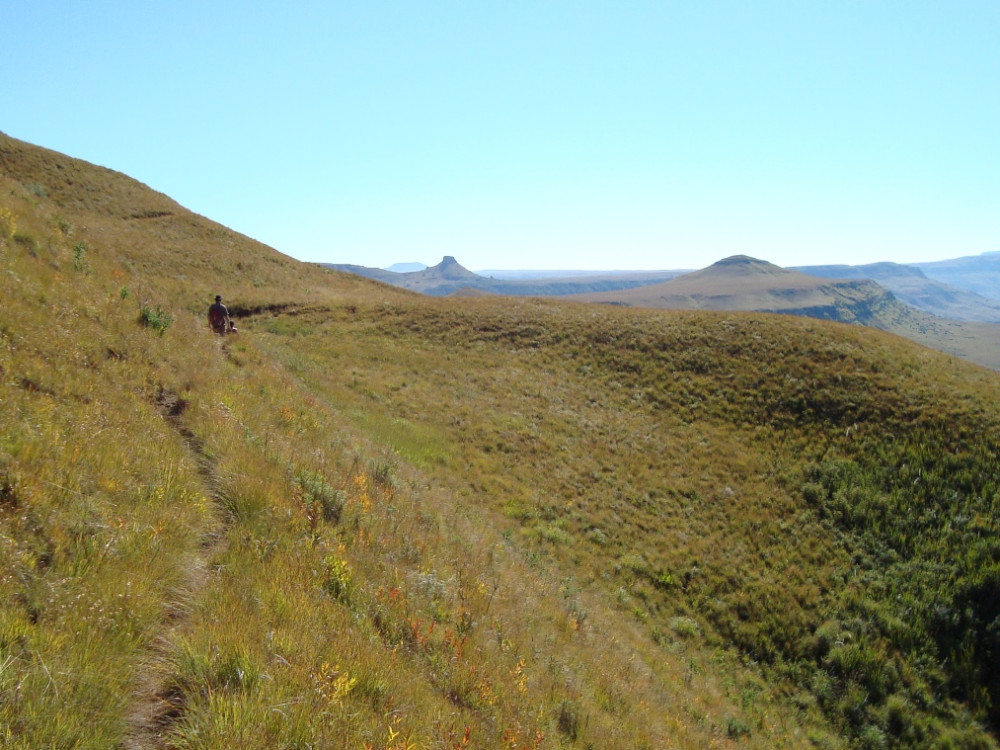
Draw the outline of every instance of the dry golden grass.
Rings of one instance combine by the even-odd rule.
[[[951,677],[933,659],[953,654],[900,624],[903,603],[920,619],[930,597],[957,605],[968,592],[991,592],[990,579],[969,572],[996,548],[1000,387],[996,375],[872,330],[756,315],[667,314],[506,299],[432,300],[295,262],[197,216],[117,175],[0,137],[0,418],[0,741],[6,747],[287,747],[422,748],[991,746],[989,698],[949,680],[983,680],[973,665]],[[216,292],[240,315],[240,335],[217,339],[205,327],[204,310]],[[976,657],[990,647],[977,620],[964,625]],[[921,504],[907,516],[882,512],[895,501]],[[906,588],[907,580],[929,584],[926,594]],[[934,569],[955,574],[946,590]]]

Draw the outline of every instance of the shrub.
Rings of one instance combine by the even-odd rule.
[[[690,617],[682,616],[670,617],[669,624],[676,634],[684,638],[690,638],[700,635],[700,628],[697,622]]]
[[[888,746],[887,739],[883,731],[878,727],[874,725],[867,725],[860,733],[858,740],[860,746],[866,750],[881,750]]]
[[[395,456],[390,452],[386,452],[383,456],[375,460],[369,461],[369,471],[372,481],[377,485],[389,489],[395,489],[396,477],[395,479],[396,465]]]
[[[733,740],[737,740],[743,737],[749,737],[751,734],[751,728],[746,722],[741,719],[733,717],[726,717],[726,733],[729,738]]]
[[[590,529],[586,534],[586,538],[590,541],[599,546],[604,547],[608,546],[608,540],[606,534],[600,529],[595,527]]]
[[[33,257],[37,257],[38,244],[33,236],[23,233],[18,233],[14,232],[12,236],[13,241],[22,247]]]
[[[215,684],[222,688],[239,691],[250,691],[256,688],[262,675],[260,667],[246,649],[238,648],[219,656],[215,669]]]
[[[351,596],[351,577],[350,570],[346,562],[333,556],[328,556],[325,560],[326,575],[323,588],[335,599],[345,604],[349,603]]]
[[[74,269],[80,272],[87,272],[89,269],[85,256],[86,252],[86,245],[82,242],[78,242],[73,249],[74,259],[73,263]]]
[[[171,315],[165,311],[158,305],[154,309],[145,304],[140,308],[139,323],[149,328],[162,335],[172,323],[173,319]]]
[[[303,474],[296,479],[302,495],[302,502],[310,512],[331,523],[338,523],[340,519],[346,499],[346,493],[342,490],[335,490],[321,475]]]

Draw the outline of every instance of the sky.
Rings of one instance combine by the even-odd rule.
[[[300,260],[385,267],[398,262],[436,263],[449,254],[469,269],[695,269],[739,253],[784,265],[930,261],[1000,250],[1000,3],[996,0],[756,0],[461,1],[191,0],[34,0],[7,4],[0,27],[0,130],[9,136],[123,172],[194,211]]]

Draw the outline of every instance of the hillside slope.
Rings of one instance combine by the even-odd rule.
[[[630,306],[682,310],[723,310],[768,312],[809,317],[868,326],[900,335],[922,344],[1000,371],[1000,325],[986,322],[968,322],[937,317],[900,302],[894,295],[869,278],[839,279],[820,278],[745,256],[732,256],[700,271],[689,273],[666,282],[633,289],[596,294],[574,295],[575,300]]]
[[[928,278],[920,268],[894,263],[875,263],[856,266],[837,265],[801,267],[795,270],[811,275],[834,279],[865,278],[876,281],[904,303],[937,316],[958,320],[1000,323],[1000,302],[950,284]]]
[[[0,743],[7,747],[507,747],[996,747],[998,692],[1000,390],[997,375],[873,330],[793,317],[711,312],[672,313],[498,298],[433,299],[296,262],[171,204],[123,176],[0,137],[0,419]],[[203,311],[216,290],[235,302],[241,334],[220,339],[207,332]],[[147,203],[172,215],[130,220]]]
[[[870,281],[838,280],[826,281],[743,255],[736,255],[717,262],[708,267],[659,284],[608,294],[585,295],[578,299],[590,302],[609,302],[646,307],[658,307],[682,310],[737,310],[805,315],[816,318],[866,325],[879,322],[878,311],[889,302],[883,289]]]
[[[878,311],[891,301],[879,286],[869,281],[823,280],[746,256],[734,256],[717,262],[707,268],[680,276],[667,282],[616,293],[579,296],[580,300],[677,309],[740,310],[805,315],[810,317],[869,325],[879,322]]]
[[[302,370],[311,340],[278,358],[261,348],[254,315],[286,341],[312,316],[370,308],[389,311],[415,299],[401,290],[298,263],[181,208],[119,174],[0,136],[0,292],[4,297],[0,334],[0,745],[12,748],[65,747],[557,747],[566,745],[703,747],[744,726],[753,729],[752,747],[802,747],[804,732],[828,733],[817,710],[803,715],[766,692],[752,707],[740,707],[739,685],[760,686],[759,675],[699,644],[669,658],[629,619],[574,585],[570,573],[540,567],[500,512],[479,504],[390,450],[383,433],[396,419],[303,384]],[[205,306],[216,291],[224,294],[245,333],[219,340],[204,325]],[[353,378],[333,357],[322,371]],[[129,219],[149,210],[165,214]]]
[[[974,256],[969,256],[941,261],[913,264],[931,278],[971,291],[994,300],[1000,300],[1000,251],[993,251]]]

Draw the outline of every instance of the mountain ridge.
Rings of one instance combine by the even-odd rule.
[[[905,264],[882,262],[859,265],[794,266],[788,269],[832,279],[873,278],[905,303],[942,318],[970,322],[1000,322],[1000,292],[1000,251],[926,264]],[[668,271],[596,271],[580,272],[558,271],[482,271],[470,286],[499,294],[532,295],[562,295],[612,291],[656,283],[693,272],[689,269]],[[327,264],[331,267],[405,287],[422,285],[401,275],[385,272],[399,269],[374,269],[361,266]],[[446,295],[454,292],[457,287],[445,285],[438,287],[424,284],[422,291],[434,295]],[[587,289],[584,279],[596,279],[599,283]],[[552,280],[547,287],[544,280]],[[927,273],[921,268],[927,266]]]
[[[388,270],[349,264],[320,264],[330,269],[350,273],[377,280],[387,284],[433,296],[445,296],[458,293],[465,295],[473,289],[492,294],[509,295],[559,295],[630,288],[672,277],[682,273],[675,271],[653,272],[641,272],[633,274],[602,274],[561,276],[548,274],[541,278],[496,278],[483,276],[470,271],[460,264],[454,256],[446,256],[437,265],[414,271],[399,273]]]
[[[920,268],[929,276],[939,281],[971,291],[994,300],[1000,300],[1000,251],[992,251],[973,256],[965,256],[958,258],[932,262],[914,263],[916,267]]]
[[[806,266],[795,269],[808,274],[830,278],[872,278],[902,301],[914,307],[941,317],[968,321],[1000,323],[1000,300],[992,299],[965,288],[929,278],[919,266],[890,263],[877,263],[858,266]]]
[[[994,369],[1000,369],[1000,325],[986,322],[964,322],[937,317],[902,302],[876,281],[861,273],[854,279],[823,278],[792,269],[784,269],[768,262],[741,255],[724,259],[702,270],[680,276],[668,281],[628,290],[574,296],[581,301],[630,306],[672,309],[701,309],[754,311],[807,317],[868,326],[893,333]]]

